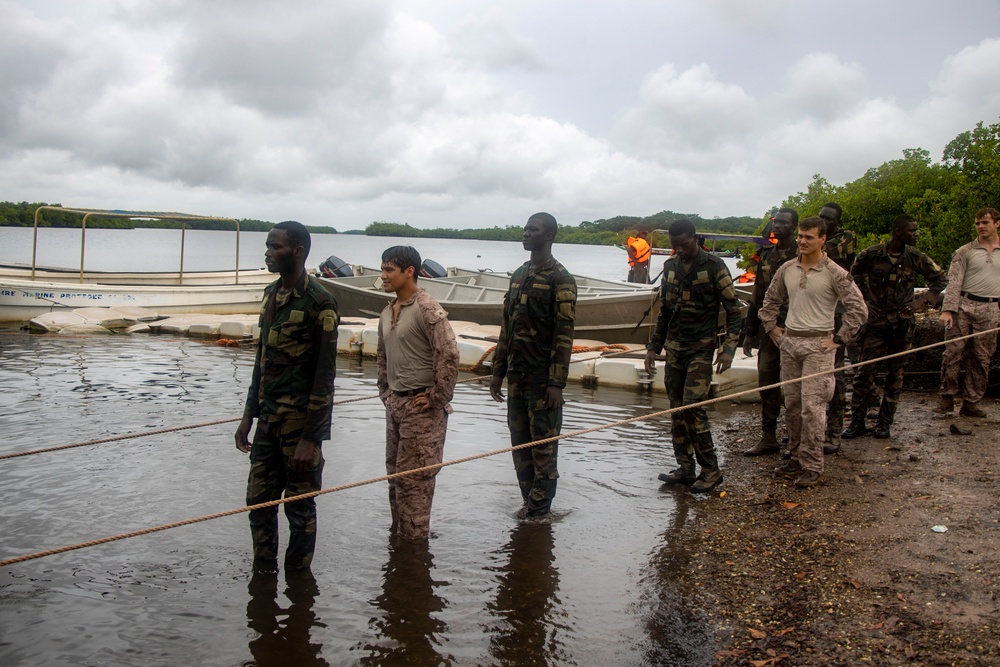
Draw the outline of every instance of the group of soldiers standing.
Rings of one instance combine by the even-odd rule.
[[[692,221],[679,218],[668,228],[673,254],[664,264],[659,290],[660,309],[646,352],[644,370],[653,375],[657,356],[665,350],[665,384],[673,412],[670,438],[678,468],[658,476],[665,483],[707,494],[724,481],[705,409],[691,406],[708,398],[713,375],[731,367],[742,331],[745,353],[758,348],[759,387],[782,382],[783,388],[762,389],[762,438],[745,456],[779,453],[778,420],[784,404],[789,445],[785,463],[776,472],[793,476],[795,485],[809,488],[822,480],[825,455],[838,453],[841,441],[867,434],[866,413],[875,400],[875,364],[861,364],[854,376],[850,425],[843,429],[846,388],[842,373],[829,372],[843,366],[848,343],[854,341],[861,363],[910,348],[915,328],[914,315],[945,295],[941,316],[949,341],[943,356],[941,400],[935,412],[950,413],[961,398],[960,415],[978,417],[997,335],[966,337],[1000,326],[1000,212],[988,207],[975,214],[976,239],[955,251],[948,275],[916,246],[918,222],[902,214],[894,220],[890,240],[857,253],[855,234],[841,227],[842,208],[831,201],[815,216],[800,220],[795,209],[781,208],[770,222],[772,241],[758,255],[754,288],[745,321],[730,273],[723,260],[702,248]],[[339,317],[335,300],[305,268],[311,238],[303,225],[287,220],[268,232],[265,262],[280,278],[266,288],[260,315],[261,334],[243,416],[235,435],[236,449],[251,455],[246,504],[257,505],[320,490],[323,466],[322,441],[330,437]],[[391,533],[406,541],[425,541],[429,535],[431,505],[458,371],[458,349],[445,310],[418,285],[420,255],[408,245],[386,249],[381,264],[383,289],[395,295],[379,317],[378,389],[386,408],[386,473],[416,472],[390,479]],[[507,419],[512,447],[550,440],[514,450],[513,460],[523,502],[518,518],[535,519],[550,513],[558,478],[557,459],[563,397],[572,352],[577,291],[574,277],[551,255],[558,224],[549,213],[536,213],[525,224],[522,242],[531,258],[513,273],[505,300],[489,393],[497,401],[507,400]],[[309,570],[316,541],[316,505],[312,497],[284,505],[291,532],[284,563],[286,571]],[[278,572],[277,506],[249,511],[256,573]],[[903,360],[888,359],[874,434],[888,439],[902,388]],[[923,296],[913,297],[918,276],[929,284]]]

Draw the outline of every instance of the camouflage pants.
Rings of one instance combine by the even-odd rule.
[[[300,472],[292,471],[290,463],[306,419],[304,414],[271,422],[259,420],[251,449],[251,466],[248,480],[246,504],[253,505],[322,489],[322,471],[324,464],[321,448],[317,446],[315,458],[309,470]],[[316,542],[316,503],[314,497],[284,504],[284,510],[290,526],[290,538],[284,561],[286,569],[306,568],[311,564]],[[276,567],[278,547],[278,507],[250,510],[249,519],[253,543],[255,567]]]
[[[433,465],[442,462],[448,418],[448,414],[444,409],[436,410],[432,408],[421,413],[414,405],[415,397],[400,396],[390,393],[386,401],[386,449],[385,462],[387,474]],[[389,500],[392,519],[392,531],[402,538],[409,540],[426,540],[429,536],[430,516],[438,469],[389,480]]]
[[[827,406],[834,392],[834,380],[832,374],[799,382],[793,382],[784,386],[784,397],[791,455],[804,469],[822,473],[824,469],[823,446],[825,431]],[[796,379],[834,368],[835,355],[822,347],[822,337],[795,337],[786,335],[780,340],[781,364],[781,381]]]
[[[844,372],[839,372],[833,375],[834,383],[834,392],[829,402],[827,410],[825,440],[830,442],[839,441],[843,426],[846,403],[846,377]],[[845,367],[846,345],[842,345],[836,350],[834,367],[840,369]],[[837,313],[835,317],[835,332],[839,330],[842,324],[842,313]]]
[[[905,358],[900,357],[876,364],[869,364],[855,368],[852,389],[852,416],[865,414],[875,395],[874,391],[876,367],[883,365],[887,369],[883,387],[883,397],[879,413],[879,421],[892,425],[903,385]],[[915,325],[915,321],[911,319],[902,319],[895,323],[876,327],[868,326],[859,342],[860,350],[860,361],[866,361],[911,349]]]
[[[713,350],[675,350],[667,348],[666,352],[665,383],[671,408],[697,403],[709,399],[713,370],[712,362],[714,354]],[[718,469],[717,456],[713,445],[707,413],[704,408],[691,408],[672,413],[671,436],[675,458],[682,469],[693,474],[695,460],[705,469]]]
[[[941,395],[946,396],[959,396],[972,403],[976,403],[981,400],[986,390],[991,359],[997,347],[997,336],[993,333],[961,341],[949,342],[945,347],[942,359],[942,380]],[[1000,310],[997,303],[976,302],[963,297],[959,301],[959,311],[955,314],[953,326],[945,332],[947,340],[995,328],[1000,324]],[[959,384],[959,378],[963,365],[966,373],[964,383]]]
[[[521,376],[511,373],[508,377],[508,412],[507,416],[512,446],[558,435],[562,425],[562,406],[552,411],[542,408],[547,387],[544,381],[540,383],[529,376]],[[512,451],[515,470],[528,515],[540,515],[549,511],[556,492],[558,476],[557,466],[558,440],[547,444]]]
[[[758,355],[757,359],[758,377],[758,386],[764,386],[779,383],[781,366],[779,349],[767,333],[761,332],[758,336]],[[782,402],[782,393],[780,388],[760,390],[762,421],[762,431],[766,433],[776,433]]]

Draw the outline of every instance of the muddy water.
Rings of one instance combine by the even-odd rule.
[[[30,665],[694,665],[711,664],[713,631],[695,609],[699,592],[684,590],[677,577],[697,548],[697,515],[705,500],[661,491],[654,475],[671,465],[665,422],[617,427],[562,443],[556,517],[550,523],[520,524],[512,517],[520,502],[509,454],[444,469],[439,475],[429,548],[393,548],[388,539],[389,516],[384,482],[319,498],[319,543],[311,577],[251,580],[246,514],[4,567],[0,572],[0,665]],[[239,415],[252,363],[250,352],[168,337],[77,338],[29,335],[0,330],[0,454]],[[231,444],[235,423],[0,462],[4,509],[0,525],[0,559],[242,506],[248,463]],[[334,438],[325,444],[325,486],[382,475],[383,413],[377,399],[335,408]],[[459,385],[448,437],[446,459],[508,446],[504,409],[491,401],[484,386]],[[664,407],[665,399],[603,388],[594,391],[569,387],[564,430],[605,423]],[[342,357],[338,364],[338,399],[374,392],[374,362]],[[727,415],[715,412],[712,423],[721,431]]]

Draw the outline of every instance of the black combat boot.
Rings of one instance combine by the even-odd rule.
[[[696,451],[696,458],[702,469],[700,475],[690,488],[691,493],[708,493],[723,483],[724,479],[720,469],[712,437],[710,432],[698,434],[699,445]]]
[[[874,432],[874,437],[877,439],[887,439],[891,437],[890,430],[890,422],[880,418],[877,423]]]
[[[841,437],[844,439],[854,439],[865,435],[867,430],[866,425],[864,410],[860,407],[853,412],[850,424],[843,432]]]

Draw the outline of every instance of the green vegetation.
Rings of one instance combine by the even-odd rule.
[[[232,231],[236,228],[231,221],[219,220],[182,221],[166,219],[119,218],[121,217],[105,218],[93,216],[87,222],[88,228],[117,229],[157,228],[180,229],[183,223],[188,229]],[[40,206],[61,206],[57,204],[0,202],[0,226],[11,226],[34,227],[35,210]],[[67,228],[80,228],[82,215],[54,210],[46,210],[41,213],[38,223],[39,227]],[[239,223],[241,231],[269,231],[275,223],[251,219],[240,219]],[[336,228],[324,226],[307,226],[310,233],[325,234],[337,234]]]

